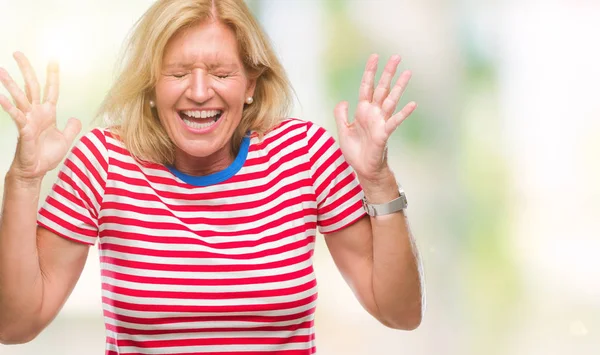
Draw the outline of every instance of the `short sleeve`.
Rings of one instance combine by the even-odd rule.
[[[67,157],[59,173],[58,178],[38,213],[38,225],[43,227],[63,237],[79,242],[92,245],[96,243],[99,229],[98,222],[100,209],[106,183],[108,164],[108,156],[104,131],[100,129],[95,129],[82,137],[73,148]]]
[[[352,224],[365,215],[362,203],[363,191],[353,170],[346,161],[335,139],[323,128],[313,123],[308,123],[307,135],[311,167],[311,173],[317,204],[317,224],[319,231],[323,234],[335,232]]]

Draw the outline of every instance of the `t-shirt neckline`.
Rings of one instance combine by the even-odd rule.
[[[200,187],[214,185],[225,181],[237,174],[241,169],[246,161],[249,149],[250,141],[250,136],[244,136],[237,155],[233,162],[224,170],[211,174],[203,176],[194,176],[186,174],[178,170],[174,166],[168,165],[166,166],[171,173],[184,182],[191,185]]]

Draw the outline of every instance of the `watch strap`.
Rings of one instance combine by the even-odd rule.
[[[372,217],[390,214],[401,211],[407,208],[407,200],[404,192],[400,187],[399,191],[401,195],[397,198],[389,202],[381,204],[369,204],[365,197],[363,197],[363,206],[368,215],[372,216]]]

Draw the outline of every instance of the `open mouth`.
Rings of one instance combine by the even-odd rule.
[[[179,114],[180,117],[187,126],[193,129],[205,129],[210,127],[216,123],[221,117],[224,111],[218,110],[196,110],[194,111],[180,111]]]

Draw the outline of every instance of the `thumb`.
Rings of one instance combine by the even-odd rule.
[[[336,120],[336,124],[338,128],[338,132],[345,132],[348,126],[349,126],[348,117],[348,103],[347,101],[343,101],[339,103],[335,107],[334,111],[334,115]]]
[[[81,129],[81,123],[78,119],[74,118],[69,118],[69,119],[63,131],[63,134],[69,145],[71,145],[80,131]]]

